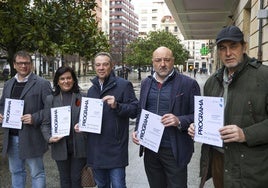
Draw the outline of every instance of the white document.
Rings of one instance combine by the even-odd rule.
[[[101,129],[103,112],[103,103],[102,99],[98,99],[85,97],[82,97],[81,108],[80,112],[79,125],[79,130],[81,131],[95,133],[99,134],[101,133]]]
[[[17,129],[21,129],[22,125],[22,123],[21,118],[23,114],[24,104],[24,100],[11,99],[7,98],[5,100],[4,117],[2,124],[2,127],[9,128]]]
[[[56,136],[60,137],[67,136],[70,134],[71,118],[71,106],[62,106],[64,107],[59,107],[51,108],[51,129],[52,137]]]
[[[220,136],[219,129],[224,126],[224,98],[220,97],[213,97],[195,96],[195,112],[194,117],[195,131],[195,135],[194,140],[198,142],[205,143],[207,144],[216,146],[221,147],[223,146],[223,142]]]
[[[158,115],[150,112],[146,110],[142,109],[137,132],[137,136],[139,140],[139,143],[145,147],[157,153],[159,148],[159,147],[165,127],[164,126],[161,122],[161,116]]]

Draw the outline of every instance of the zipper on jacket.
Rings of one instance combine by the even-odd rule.
[[[156,114],[160,113],[159,112],[159,100],[160,102],[159,98],[160,100],[160,95],[161,89],[163,85],[164,84],[158,83],[157,84],[158,92],[157,97],[157,101]]]

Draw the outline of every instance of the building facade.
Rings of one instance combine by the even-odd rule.
[[[168,15],[164,15],[161,20],[160,26],[160,30],[162,30],[172,33],[175,37],[181,41],[183,40],[183,37],[175,21],[171,15],[170,14]]]
[[[139,36],[142,37],[143,37],[151,31],[155,31],[160,30],[162,29],[161,24],[162,23],[161,20],[162,20],[164,16],[170,15],[170,13],[164,1],[165,0],[148,0],[146,1],[140,1],[138,2],[136,7],[137,7],[136,11],[139,16]]]
[[[259,60],[263,61],[264,64],[268,65],[268,53],[266,53],[268,50],[268,0],[243,0],[245,1],[240,1],[233,16],[234,24],[238,26],[244,33],[246,42],[248,42],[248,49],[247,49],[249,56],[258,58]]]
[[[109,33],[111,52],[113,59],[117,65],[123,65],[124,63],[124,55],[126,51],[126,47],[128,43],[132,41],[138,37],[138,17],[136,13],[134,13],[134,7],[131,3],[131,0],[110,0],[110,28]]]
[[[109,36],[110,28],[110,0],[97,0],[102,2],[97,4],[101,4],[101,13],[100,11],[101,19],[101,30],[108,36]]]

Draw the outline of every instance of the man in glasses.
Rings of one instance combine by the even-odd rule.
[[[8,155],[9,167],[12,178],[12,188],[21,188],[25,187],[26,179],[26,174],[25,163],[29,165],[32,181],[32,188],[42,188],[46,187],[46,181],[43,160],[43,154],[47,151],[48,147],[42,135],[40,128],[42,121],[42,112],[46,96],[50,94],[52,90],[50,82],[38,76],[33,73],[33,63],[30,55],[24,51],[20,51],[15,54],[13,65],[17,72],[16,75],[5,83],[0,101],[0,122],[5,121],[3,113],[6,98],[22,100],[24,101],[23,115],[21,117],[22,126],[20,129],[14,128],[4,128],[3,155]]]
[[[200,89],[198,83],[193,79],[187,76],[178,73],[174,68],[174,60],[173,53],[168,47],[158,47],[153,53],[152,62],[155,73],[142,81],[140,93],[140,104],[141,108],[156,114],[162,116],[161,121],[164,127],[164,132],[161,140],[160,147],[157,153],[145,147],[141,146],[140,151],[140,156],[144,151],[144,162],[146,174],[151,188],[175,188],[187,188],[187,166],[190,161],[193,151],[193,142],[187,132],[188,127],[194,120],[194,95],[200,95]],[[137,137],[137,130],[132,134],[132,139],[134,143],[139,144],[139,141]],[[137,118],[137,123],[136,130],[138,129],[139,118]]]

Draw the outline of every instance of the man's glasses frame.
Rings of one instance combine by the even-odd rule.
[[[23,66],[23,65],[27,66],[31,65],[31,62],[15,62],[15,64],[19,66]]]

